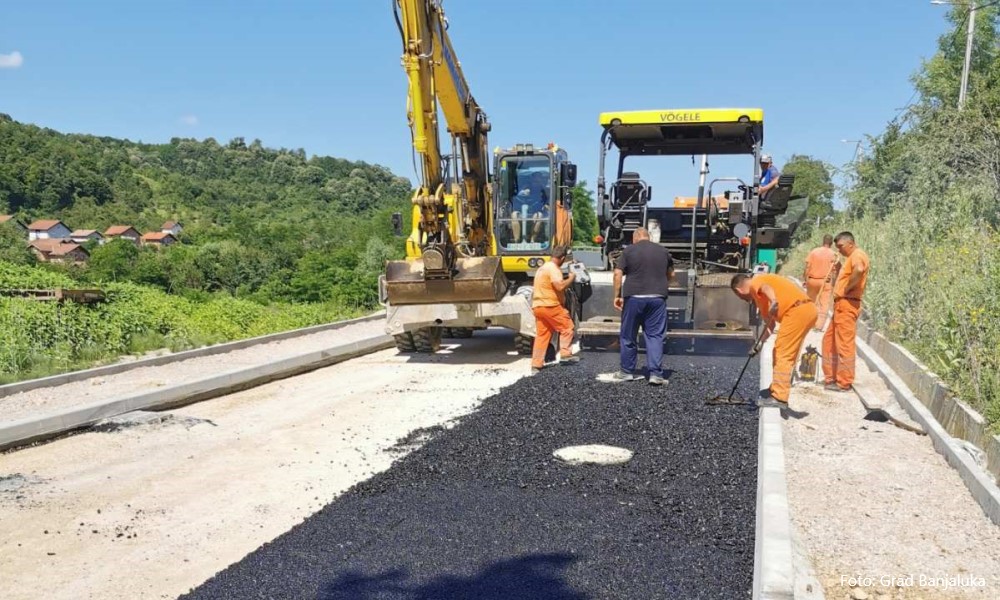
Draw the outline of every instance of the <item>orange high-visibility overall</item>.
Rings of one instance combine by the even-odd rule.
[[[815,325],[817,317],[815,305],[794,282],[783,276],[772,274],[762,274],[752,278],[750,284],[753,299],[762,316],[766,320],[770,301],[760,290],[765,284],[773,288],[778,304],[778,312],[776,320],[779,324],[772,357],[773,375],[770,390],[771,396],[776,400],[787,403],[789,398],[793,373],[801,347],[809,331]]]
[[[539,268],[535,276],[533,285],[532,308],[536,323],[536,333],[532,350],[532,367],[541,369],[544,365],[545,355],[554,331],[560,333],[560,354],[562,358],[570,358],[574,332],[573,322],[564,304],[565,292],[555,288],[554,281],[562,282],[563,276],[559,267],[550,261]]]
[[[860,314],[862,297],[865,289],[870,262],[866,253],[856,246],[847,258],[834,285],[834,309],[832,321],[824,336],[822,358],[824,375],[826,384],[836,383],[841,389],[847,389],[852,386],[855,376],[856,346],[856,324]],[[851,276],[856,270],[862,273],[860,280],[853,288],[846,288]]]
[[[816,303],[818,315],[815,328],[821,330],[825,326],[830,307],[832,283],[832,278],[834,267],[837,263],[837,255],[833,249],[825,246],[821,246],[812,250],[807,257],[806,262],[805,284],[808,297]]]

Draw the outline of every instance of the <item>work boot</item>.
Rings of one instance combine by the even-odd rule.
[[[853,388],[850,386],[846,388],[841,387],[835,383],[828,383],[824,385],[824,389],[828,391],[843,392],[850,392]]]
[[[667,380],[661,376],[657,375],[651,374],[648,381],[649,385],[656,386],[661,386],[669,382]]]
[[[770,389],[764,389],[766,390],[761,390],[758,396],[757,403],[758,408],[762,408],[773,407],[778,408],[787,407],[788,403],[785,401],[781,401],[773,396]]]
[[[541,372],[542,369],[541,368],[533,367],[531,369],[530,375],[536,375]]]
[[[574,365],[579,364],[580,360],[580,356],[575,355],[568,357],[560,357],[560,364],[566,366]]]
[[[635,381],[643,378],[640,377],[640,376],[622,371],[618,371],[605,379],[603,380],[610,382],[615,383]]]

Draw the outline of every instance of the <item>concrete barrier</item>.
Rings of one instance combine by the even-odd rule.
[[[363,355],[392,347],[395,343],[390,336],[381,335],[295,356],[269,364],[237,369],[197,381],[139,394],[119,397],[36,417],[0,424],[0,450],[49,439],[93,424],[104,419],[137,410],[162,410],[232,393],[348,360]]]
[[[51,387],[95,377],[111,375],[138,368],[159,366],[189,359],[224,353],[253,346],[312,334],[325,331],[339,329],[353,324],[377,320],[386,318],[383,312],[363,317],[256,337],[143,359],[131,362],[108,365],[41,378],[23,381],[0,386],[0,398],[40,388]]]
[[[934,447],[959,474],[968,489],[985,513],[995,524],[1000,525],[1000,489],[987,471],[977,465],[968,451],[960,445],[935,416],[927,405],[919,399],[897,371],[870,345],[862,339],[858,339],[858,352],[868,365],[879,373],[900,403],[910,416],[922,426],[932,441]],[[901,360],[907,353],[896,345],[886,342],[882,347],[891,360]],[[905,363],[903,367],[914,369],[918,363]],[[911,374],[910,380],[915,381],[916,374]],[[938,403],[947,404],[946,400],[942,399]],[[870,338],[877,334],[868,333]]]
[[[858,337],[866,342],[872,352],[884,361],[948,434],[956,438],[967,441],[981,450],[987,458],[984,467],[995,481],[1000,481],[1000,436],[991,434],[985,418],[977,411],[955,396],[951,389],[925,365],[904,348],[890,341],[863,322],[858,323]]]

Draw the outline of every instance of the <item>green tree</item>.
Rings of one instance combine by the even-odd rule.
[[[266,280],[268,274],[264,267],[264,261],[261,252],[231,240],[226,240],[202,245],[194,259],[194,263],[202,273],[207,291],[225,291],[232,295],[236,296],[241,288],[253,290]]]
[[[797,236],[801,239],[808,238],[817,221],[821,223],[831,218],[834,213],[832,200],[835,189],[829,168],[824,162],[806,155],[793,155],[787,163],[782,167],[782,173],[796,175],[792,194],[809,197],[809,204],[805,218],[797,231]]]
[[[0,261],[23,265],[32,264],[35,262],[34,256],[28,247],[23,235],[19,229],[8,223],[0,224]]]
[[[89,260],[88,275],[91,280],[97,282],[126,281],[134,271],[139,255],[139,249],[128,240],[118,238],[94,249]]]
[[[595,202],[593,192],[587,188],[586,181],[581,181],[571,190],[573,217],[573,243],[584,245],[595,245],[594,238],[598,235],[599,231],[596,214]]]

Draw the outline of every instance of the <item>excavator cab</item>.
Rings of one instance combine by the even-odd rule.
[[[576,184],[576,168],[568,159],[567,153],[553,144],[544,149],[536,149],[530,144],[520,144],[509,150],[495,150],[493,195],[495,215],[495,241],[497,254],[501,257],[503,271],[508,278],[517,283],[525,281],[543,264],[554,246],[569,245],[572,241],[571,190]]]

